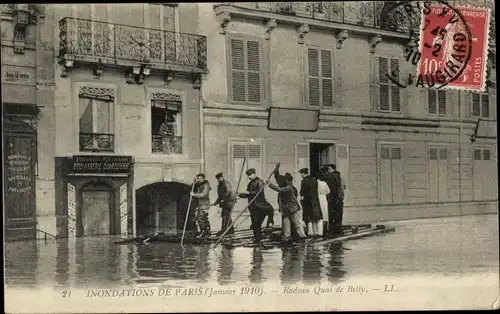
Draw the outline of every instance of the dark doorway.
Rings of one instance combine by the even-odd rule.
[[[6,240],[23,240],[36,238],[36,196],[35,192],[36,188],[35,184],[36,158],[36,134],[35,129],[26,123],[14,121],[6,121],[4,124],[4,171],[5,223]]]
[[[185,184],[174,182],[159,182],[144,186],[136,191],[136,225],[138,234],[145,234],[158,231],[173,233],[177,233],[182,232],[187,211],[189,200],[190,186]],[[194,209],[198,206],[194,200],[191,203],[191,210],[189,214],[186,230],[190,230],[195,228],[194,219]]]
[[[309,143],[310,157],[310,174],[315,177],[319,176],[319,171],[322,166],[332,163],[335,163],[335,155],[334,144],[324,143]]]

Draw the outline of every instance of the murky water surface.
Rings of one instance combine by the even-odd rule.
[[[251,248],[221,249],[211,250],[209,246],[186,246],[183,250],[178,244],[122,245],[112,244],[117,238],[82,238],[73,243],[67,240],[6,243],[6,286],[28,288],[51,287],[106,287],[137,284],[171,286],[183,286],[189,283],[202,283],[237,284],[270,281],[286,284],[296,283],[315,284],[325,283],[336,284],[352,277],[367,276],[422,276],[435,277],[465,275],[474,273],[499,274],[499,245],[498,222],[496,215],[432,219],[389,223],[397,229],[395,233],[320,247],[307,246],[299,248],[260,250]]]

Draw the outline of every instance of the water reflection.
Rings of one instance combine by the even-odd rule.
[[[264,274],[262,266],[263,262],[263,258],[262,249],[258,247],[257,247],[253,249],[252,254],[251,268],[249,277],[248,277],[251,283],[260,283],[264,281]]]
[[[344,244],[334,244],[322,246],[305,245],[276,249],[243,248],[211,250],[210,246],[187,246],[183,249],[179,244],[155,243],[147,245],[115,245],[113,237],[90,237],[73,240],[13,242],[5,244],[5,273],[7,286],[42,287],[50,286],[99,287],[116,285],[153,284],[175,286],[191,283],[217,282],[222,285],[233,283],[259,283],[276,280],[287,285],[297,283],[317,284],[322,283],[337,284],[349,277],[374,275],[389,276],[422,274],[427,275],[464,274],[474,272],[486,272],[498,274],[498,228],[496,216],[469,217],[463,217],[399,223],[395,233],[382,236],[351,241]]]

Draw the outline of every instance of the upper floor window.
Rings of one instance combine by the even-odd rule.
[[[400,70],[399,59],[383,57],[378,57],[378,61],[376,66],[378,71],[377,79],[378,79],[378,95],[377,109],[381,111],[396,112],[401,112],[401,92],[400,87],[390,80],[388,76],[389,74],[397,81],[399,81],[399,74]]]
[[[151,116],[152,152],[155,153],[163,153],[170,154],[175,153],[179,154],[182,153],[182,104],[181,95],[162,92],[156,92],[152,93],[151,106]]]
[[[230,36],[229,41],[229,80],[230,101],[236,103],[262,104],[264,100],[264,76],[262,68],[263,60],[262,41],[255,38],[236,36]]]
[[[308,102],[310,106],[331,107],[333,106],[333,81],[332,58],[332,51],[309,47],[308,50]]]
[[[79,147],[80,151],[114,151],[114,90],[110,88],[88,87],[80,87],[79,94]]]
[[[487,93],[473,93],[472,96],[472,115],[476,117],[481,117],[488,118],[490,117],[489,102],[489,94]]]
[[[479,161],[482,160],[487,161],[491,160],[491,151],[488,149],[474,149],[473,156],[475,161]]]
[[[446,95],[446,91],[442,90],[437,90],[429,89],[428,92],[428,112],[429,114],[438,115],[445,115],[447,111]]]

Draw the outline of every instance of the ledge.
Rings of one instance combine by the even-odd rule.
[[[277,21],[278,25],[285,24],[296,26],[296,27],[307,24],[311,28],[333,31],[345,30],[352,34],[367,35],[379,35],[383,37],[390,38],[407,40],[409,35],[373,27],[361,26],[331,21],[323,21],[305,17],[283,15],[276,13],[259,10],[246,9],[241,7],[237,7],[227,4],[214,4],[214,10],[217,15],[222,14],[227,14],[232,17],[236,17],[252,19],[261,21],[265,21],[273,19]]]

